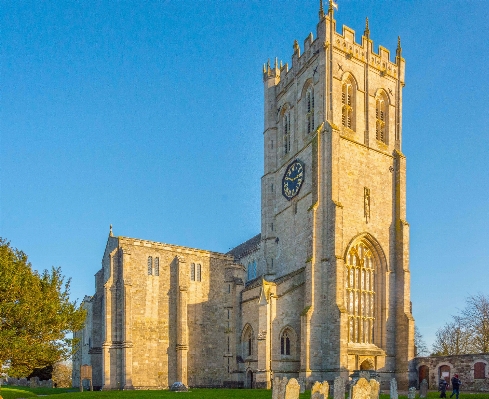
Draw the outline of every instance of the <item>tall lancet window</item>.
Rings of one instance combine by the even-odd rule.
[[[381,93],[376,99],[376,139],[382,142],[387,143],[387,108],[388,102],[387,104],[387,99],[384,93]]]
[[[373,343],[374,309],[374,275],[375,268],[373,255],[369,248],[362,242],[351,248],[347,256],[345,268],[345,297],[348,313],[348,338],[349,342],[358,343]]]
[[[307,133],[311,133],[314,129],[314,91],[312,87],[311,87],[307,90],[306,95],[306,118],[307,128],[306,126]]]
[[[355,130],[355,111],[354,85],[352,80],[349,78],[342,84],[342,125],[352,130]]]
[[[283,136],[284,150],[284,154],[288,154],[290,152],[291,146],[291,139],[290,114],[289,112],[285,112],[283,116]]]
[[[153,260],[152,256],[149,256],[147,262],[147,267],[148,275],[152,275],[153,273]]]

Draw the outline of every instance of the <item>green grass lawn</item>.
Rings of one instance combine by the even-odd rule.
[[[272,394],[271,390],[223,389],[192,389],[188,392],[172,392],[167,390],[155,391],[122,391],[80,392],[73,389],[52,388],[54,389],[44,388],[33,389],[22,387],[2,387],[0,394],[4,399],[8,399],[29,398],[41,396],[56,399],[97,399],[112,398],[147,399],[151,398],[166,399],[228,399],[271,399]],[[459,399],[489,399],[489,393],[466,393],[462,392]],[[428,399],[434,399],[439,397],[439,392],[428,392]],[[310,399],[310,391],[306,391],[305,393],[300,395],[300,399]],[[379,399],[389,399],[389,394],[382,394]],[[399,395],[399,399],[407,399],[407,396]],[[448,396],[452,392],[447,392]]]

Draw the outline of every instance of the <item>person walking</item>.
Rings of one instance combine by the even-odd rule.
[[[448,384],[445,379],[446,378],[440,377],[439,385],[438,390],[439,392],[440,390],[440,398],[446,398],[446,391]]]
[[[458,378],[458,374],[455,374],[453,378],[451,379],[452,387],[452,393],[450,396],[451,399],[455,393],[456,396],[456,399],[459,399],[459,394],[460,386],[462,383],[460,379]]]

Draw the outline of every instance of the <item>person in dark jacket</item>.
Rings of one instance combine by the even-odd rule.
[[[446,398],[446,391],[448,384],[444,378],[442,377],[441,376],[439,383],[438,391],[440,391],[440,398]]]
[[[459,392],[460,386],[462,383],[458,377],[458,374],[455,374],[453,378],[451,379],[452,387],[452,393],[450,396],[451,399],[455,393],[456,396],[456,399],[459,399]]]

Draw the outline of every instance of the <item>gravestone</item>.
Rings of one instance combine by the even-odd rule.
[[[416,387],[410,387],[408,391],[408,399],[415,399],[416,395]]]
[[[426,398],[427,396],[428,387],[428,383],[426,379],[423,379],[423,380],[420,385],[420,393],[419,397],[422,398]]]
[[[306,382],[304,377],[299,377],[297,380],[300,386],[300,393],[304,393],[305,391]]]
[[[351,389],[352,393],[350,399],[370,399],[371,390],[371,386],[370,384],[365,378],[361,377]]]
[[[279,399],[278,395],[279,389],[280,381],[279,377],[275,377],[273,380],[272,391],[272,399]]]
[[[323,383],[315,382],[311,390],[311,399],[328,399],[329,389],[329,385],[327,381],[323,381]]]
[[[178,392],[186,392],[188,391],[188,387],[184,384],[181,382],[175,382],[171,385],[170,389],[171,391]]]
[[[28,380],[25,378],[20,378],[19,381],[18,385],[21,386],[28,386]]]
[[[395,378],[392,378],[390,382],[390,399],[398,399],[398,397],[397,382]]]
[[[31,379],[30,377],[29,384],[30,388],[37,388],[39,385],[39,378],[37,377],[32,377]]]
[[[336,377],[334,381],[333,390],[334,388],[334,399],[344,399],[345,397],[345,382],[343,378],[344,377]]]
[[[295,378],[291,378],[288,382],[285,389],[285,395],[284,399],[297,399],[299,398],[300,390],[300,386],[296,379]]]
[[[370,398],[371,399],[379,399],[380,389],[380,384],[377,380],[373,379],[372,378],[369,382],[371,387]]]

